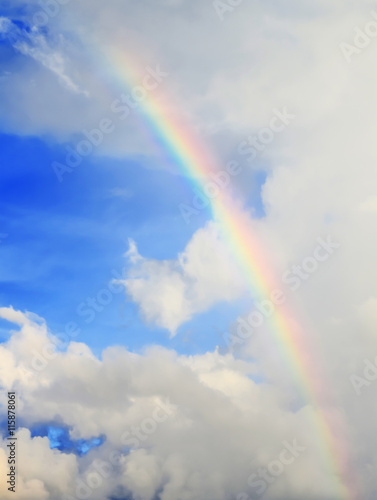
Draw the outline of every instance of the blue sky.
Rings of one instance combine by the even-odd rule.
[[[168,332],[143,323],[136,305],[126,300],[125,293],[114,294],[112,302],[96,315],[95,321],[86,326],[75,310],[82,301],[108,286],[114,271],[120,275],[127,266],[126,252],[129,238],[137,241],[139,251],[144,257],[156,259],[172,259],[182,252],[195,230],[204,225],[209,216],[208,211],[204,211],[191,219],[191,224],[184,223],[178,208],[180,203],[190,203],[193,193],[190,183],[183,177],[161,170],[149,170],[135,160],[89,157],[71,173],[65,174],[63,182],[59,183],[51,166],[54,161],[64,161],[65,146],[40,139],[1,134],[1,164],[8,167],[1,170],[1,231],[8,236],[1,242],[2,279],[1,302],[16,308],[31,310],[46,319],[53,333],[63,331],[67,319],[79,322],[82,332],[79,339],[98,352],[111,343],[125,345],[132,349],[139,349],[147,343],[162,343],[184,352],[204,351],[218,344],[218,330],[224,331],[236,312],[244,308],[246,303],[222,305],[183,326],[183,335],[170,341]],[[259,207],[257,193],[250,203]],[[185,340],[184,332],[190,332],[190,343]],[[263,177],[255,176],[259,183]],[[204,327],[207,334],[200,333]]]
[[[60,144],[50,139],[4,134],[0,135],[0,163],[5,166],[0,172],[0,227],[4,237],[0,245],[1,267],[1,284],[0,301],[3,306],[11,306],[16,309],[32,311],[45,319],[52,334],[64,332],[67,322],[76,322],[81,332],[74,340],[88,345],[97,356],[101,357],[102,350],[111,345],[125,346],[132,351],[141,352],[149,345],[158,344],[186,355],[204,353],[218,346],[227,349],[222,336],[236,316],[246,311],[250,304],[249,296],[229,303],[222,302],[197,315],[180,327],[176,336],[172,339],[168,330],[145,322],[136,304],[127,298],[124,287],[120,293],[112,293],[112,300],[98,312],[89,324],[77,312],[78,305],[107,287],[112,279],[127,275],[128,263],[125,255],[131,239],[137,241],[139,252],[146,258],[162,260],[176,258],[196,231],[209,220],[210,214],[207,209],[192,218],[190,225],[184,222],[178,207],[180,203],[190,203],[194,194],[191,182],[184,177],[161,169],[149,169],[135,159],[115,159],[101,156],[88,158],[71,173],[65,175],[63,182],[59,182],[52,167],[54,161],[64,162],[67,143]],[[35,425],[31,430],[33,436],[48,436],[52,450],[57,448],[66,453],[85,454],[88,450],[101,444],[100,438],[71,440],[67,429],[58,420]],[[264,180],[264,174],[256,173],[254,177],[255,189],[249,201],[250,206],[261,211],[258,189]],[[3,343],[9,339],[9,323],[0,319],[0,339]]]
[[[375,499],[377,454],[375,395],[377,302],[375,258],[377,243],[373,230],[377,213],[375,77],[377,14],[370,11],[370,2],[347,0],[232,2],[228,0],[79,0],[13,0],[0,6],[0,475],[6,466],[7,391],[17,392],[19,458],[17,491],[28,500],[78,500],[83,486],[92,500],[209,500],[254,500],[258,498],[289,500]],[[229,162],[238,162],[241,171],[230,178],[219,198],[233,223],[240,218],[243,236],[250,236],[243,268],[224,220],[214,220],[209,206],[196,210],[186,224],[181,206],[195,207],[200,182],[183,173],[186,157],[172,156],[171,140],[192,139],[191,170],[203,169],[206,151],[213,174],[223,176]],[[282,287],[286,302],[279,308],[290,329],[262,316],[260,326],[251,325],[256,303],[270,286]],[[69,166],[67,151],[81,148],[88,130],[101,129],[103,138],[76,167]],[[281,277],[306,263],[312,269],[293,291]],[[99,460],[109,465],[113,451],[121,459],[112,467],[111,480],[100,474],[97,488],[91,482]],[[73,323],[79,332],[66,347],[55,347],[54,335],[63,334]],[[334,251],[312,263],[319,239],[335,242]],[[123,121],[113,102],[130,100],[135,105]],[[236,334],[237,347],[225,346],[225,332]],[[312,422],[324,421],[332,446]],[[280,458],[293,449],[299,449],[289,464]],[[185,124],[170,134],[164,124]],[[0,499],[8,494],[0,477]],[[66,172],[59,178],[56,168],[66,164]],[[261,277],[254,284],[246,269]],[[341,450],[340,458],[332,460],[332,450]],[[302,386],[308,387],[309,396],[302,397]],[[45,362],[36,369],[35,357]]]
[[[137,305],[127,299],[124,287],[120,293],[112,294],[112,300],[88,325],[77,312],[78,305],[107,287],[114,277],[123,277],[129,266],[125,255],[130,237],[137,242],[139,250],[144,257],[156,259],[174,259],[185,247],[194,232],[208,220],[208,211],[193,218],[190,226],[183,222],[178,206],[183,200],[189,203],[192,196],[190,183],[184,178],[162,170],[149,170],[135,160],[105,158],[88,158],[60,184],[51,166],[53,161],[64,161],[66,146],[37,138],[0,134],[0,164],[7,166],[0,171],[1,192],[0,197],[1,231],[5,236],[0,245],[1,265],[1,284],[0,301],[3,306],[12,306],[16,309],[32,311],[46,320],[52,334],[64,332],[67,322],[76,322],[81,332],[74,340],[86,343],[99,358],[103,349],[112,345],[125,346],[132,351],[141,352],[150,344],[160,344],[183,354],[204,353],[218,345],[224,347],[222,334],[237,314],[245,310],[250,303],[246,300],[218,304],[181,326],[178,335],[171,339],[169,331],[143,321]],[[32,429],[32,436],[48,436],[51,448],[58,448],[65,453],[79,453],[97,445],[96,440],[70,440],[67,429],[58,422],[43,422]],[[0,320],[0,338],[3,343],[9,339],[9,322]]]
[[[179,210],[180,203],[190,204],[195,193],[191,180],[182,176],[174,165],[167,170],[163,166],[164,150],[160,158],[149,159],[147,155],[92,154],[70,173],[65,173],[60,183],[53,169],[54,162],[65,163],[67,147],[74,148],[82,137],[82,130],[73,131],[68,137],[58,139],[46,129],[42,136],[2,133],[0,137],[1,164],[7,166],[1,170],[1,218],[2,232],[7,235],[0,247],[2,258],[2,301],[17,308],[32,310],[46,319],[52,331],[59,332],[68,320],[78,321],[76,309],[83,300],[107,286],[115,270],[120,274],[127,264],[124,254],[128,250],[129,239],[136,241],[140,254],[149,259],[175,259],[198,229],[205,226],[211,215],[206,209],[185,225]],[[224,304],[204,314],[202,324],[196,319],[182,327],[182,331],[190,331],[190,343],[179,337],[168,341],[169,333],[143,321],[136,305],[126,301],[123,293],[116,296],[89,326],[85,324],[79,337],[98,353],[109,343],[126,345],[131,349],[139,349],[144,345],[156,342],[169,345],[184,352],[197,350],[201,352],[216,345],[218,334],[201,335],[203,325],[213,331],[225,330],[235,314],[245,307],[245,303]],[[40,53],[47,43],[55,51],[57,42],[49,26],[40,30],[43,43],[24,19],[22,9],[9,18],[13,40],[3,34],[0,46],[4,56],[3,63],[5,85],[9,74],[15,79],[18,68],[25,66],[35,78],[50,78],[49,65],[55,70],[54,55],[38,69],[40,76],[35,71],[40,61],[44,61]],[[244,193],[245,205],[259,216],[264,214],[259,192],[267,175],[260,170],[252,170],[244,160],[240,186],[248,186]],[[142,114],[137,112],[137,127],[141,132],[140,147],[147,150],[156,144],[160,147]],[[92,56],[88,60],[103,86],[103,80],[118,94],[122,88],[118,81],[101,74]],[[14,49],[14,40],[23,42],[28,49]],[[55,98],[61,93],[66,100],[67,89],[59,87]],[[21,109],[21,120],[29,121],[30,117]],[[87,129],[91,129],[94,121],[87,121]],[[24,50],[36,50],[30,56]],[[89,55],[84,50],[81,59]],[[235,155],[228,151],[228,159]],[[73,34],[65,34],[71,40]]]

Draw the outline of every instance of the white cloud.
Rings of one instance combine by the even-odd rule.
[[[131,299],[139,305],[143,315],[148,322],[153,322],[162,327],[169,329],[172,335],[176,334],[177,328],[196,314],[207,310],[211,306],[222,301],[232,301],[239,297],[245,289],[245,286],[236,265],[232,261],[231,254],[222,240],[218,228],[212,223],[204,228],[197,231],[183,252],[173,261],[158,261],[144,258],[138,254],[135,243],[131,242],[130,251],[126,254],[132,264],[128,277],[124,282],[127,292]]]
[[[24,323],[1,348],[0,365],[8,356],[13,359],[15,376],[11,379],[0,373],[1,402],[5,403],[6,391],[15,390],[18,396],[18,412],[26,426],[42,422],[57,421],[72,428],[71,435],[74,439],[105,435],[105,443],[81,457],[49,449],[48,438],[31,438],[27,429],[19,430],[18,451],[19,455],[18,478],[20,498],[60,500],[64,494],[77,495],[77,488],[86,488],[94,500],[101,500],[107,496],[130,494],[133,499],[151,500],[157,493],[165,500],[204,498],[230,499],[245,491],[252,495],[256,490],[247,485],[248,477],[277,458],[285,441],[294,446],[295,439],[301,452],[265,492],[265,499],[272,500],[277,497],[289,500],[298,500],[309,495],[320,498],[337,498],[337,487],[332,470],[327,469],[311,426],[314,409],[309,406],[292,410],[281,389],[266,383],[255,383],[251,378],[263,369],[263,360],[247,363],[217,352],[187,357],[160,347],[149,348],[142,356],[117,348],[108,348],[103,352],[101,362],[94,357],[87,346],[72,342],[66,352],[56,352],[43,371],[35,372],[27,380],[21,376],[23,366],[30,368],[32,355],[31,344],[39,350],[53,339],[40,323]],[[151,427],[151,418],[157,406],[168,408],[167,417],[159,420]],[[138,437],[130,452],[122,439],[125,433]],[[93,476],[99,461],[107,463],[106,474]],[[0,444],[0,460],[4,461],[5,444],[4,440]],[[117,460],[110,462],[114,457],[114,450],[118,453]],[[1,316],[7,316],[4,308]]]
[[[283,6],[276,2],[243,2],[221,23],[211,2],[141,2],[134,4],[116,0],[107,3],[105,15],[97,2],[85,0],[79,3],[71,2],[61,6],[59,14],[49,19],[48,39],[61,36],[81,42],[81,52],[73,50],[69,43],[60,45],[67,75],[77,75],[79,83],[90,93],[90,99],[80,96],[71,104],[61,94],[61,87],[49,82],[49,90],[44,97],[47,102],[53,94],[56,107],[31,106],[23,90],[31,77],[39,82],[35,89],[28,88],[27,96],[39,103],[47,76],[27,66],[17,68],[25,83],[12,89],[20,98],[12,101],[13,117],[9,126],[23,133],[43,134],[45,130],[61,139],[97,126],[102,117],[115,118],[116,130],[95,152],[119,156],[138,153],[158,154],[154,146],[141,140],[134,130],[139,119],[137,112],[123,123],[110,110],[112,100],[130,89],[121,77],[121,63],[112,60],[107,50],[113,46],[129,57],[129,63],[137,66],[141,78],[147,65],[159,64],[169,75],[155,94],[156,99],[166,94],[169,99],[159,100],[167,113],[188,117],[203,138],[221,148],[222,138],[212,137],[214,130],[226,132],[230,143],[237,144],[234,139],[266,125],[275,106],[287,106],[293,112],[299,112],[301,123],[313,123],[336,108],[347,93],[352,73],[339,48],[339,43],[353,36],[354,25],[369,20],[369,4],[356,5],[354,1],[326,3],[300,3],[292,0]],[[29,124],[17,106],[27,107],[33,119]],[[270,147],[270,155],[284,146],[277,142]],[[174,96],[179,105],[169,107],[162,103],[171,101]],[[101,73],[110,76],[105,81],[100,77]],[[195,19],[195,38],[191,33]],[[40,10],[39,3],[29,2]],[[30,18],[22,20],[32,23],[32,12]],[[8,91],[7,86],[3,94],[5,99]],[[366,52],[373,53],[373,45]],[[153,12],[154,23],[149,21]],[[59,66],[59,59],[52,66]],[[59,122],[53,118],[57,113]]]
[[[0,17],[0,33],[10,42],[14,49],[24,55],[32,58],[57,75],[60,81],[70,90],[76,93],[81,93],[87,96],[87,92],[80,89],[66,73],[64,58],[62,54],[54,50],[49,46],[45,37],[35,28],[29,31],[20,28],[8,18]]]
[[[90,45],[89,31],[95,32],[98,44],[114,43],[120,47],[149,45],[154,49],[144,51],[146,61],[160,61],[163,67],[175,68],[166,87],[178,93],[184,111],[202,131],[227,129],[232,137],[249,134],[268,123],[273,107],[286,106],[297,118],[263,155],[270,172],[262,194],[267,216],[252,224],[256,240],[264,242],[278,276],[310,254],[318,236],[330,235],[341,244],[340,250],[288,299],[307,337],[316,345],[315,355],[322,384],[330,389],[329,412],[341,416],[350,449],[351,461],[365,500],[375,499],[376,481],[375,385],[366,388],[358,398],[348,377],[362,372],[364,359],[376,357],[376,280],[375,192],[377,183],[375,133],[377,124],[375,83],[377,39],[347,64],[338,44],[353,40],[355,27],[369,22],[372,2],[337,1],[303,2],[244,2],[220,24],[210,2],[192,1],[170,10],[167,2],[139,2],[132,10],[126,2],[110,1],[106,17],[93,1],[71,2],[50,27],[74,30],[82,23],[81,38]],[[282,356],[267,327],[252,337],[240,354],[256,361],[250,366],[218,353],[186,358],[164,349],[149,350],[143,357],[121,350],[107,349],[99,362],[85,345],[74,344],[36,377],[29,378],[23,367],[29,366],[33,349],[42,349],[47,337],[43,327],[29,323],[17,312],[2,309],[2,314],[22,325],[22,333],[15,332],[8,343],[0,347],[1,382],[6,388],[14,386],[25,395],[23,413],[28,423],[59,415],[77,437],[106,434],[108,441],[98,454],[107,453],[107,446],[119,446],[119,434],[149,414],[157,398],[168,397],[179,407],[177,415],[148,438],[142,448],[124,456],[118,481],[140,498],[153,498],[153,491],[160,490],[163,500],[182,498],[231,498],[246,488],[247,475],[274,458],[283,439],[301,438],[309,450],[266,492],[265,499],[339,498],[333,490],[333,471],[327,470],[318,455],[310,420],[313,409],[292,410],[297,396]],[[159,261],[142,258],[133,244],[130,252],[131,274],[126,282],[129,295],[139,305],[146,320],[174,331],[185,321],[219,301],[233,300],[245,290],[216,226],[211,225],[196,233],[182,255],[174,261]],[[27,134],[48,130],[60,137],[97,124],[108,111],[113,89],[98,87],[91,76],[79,73],[93,97],[90,108],[83,104],[84,96],[57,99],[62,87],[50,86],[42,100],[57,106],[41,106],[41,86],[31,92],[25,83],[35,78],[47,85],[49,76],[30,67],[22,67],[19,74],[27,77],[11,91],[23,98],[9,101],[10,87],[3,94],[9,117],[4,126]],[[113,134],[105,152],[112,154],[145,151],[145,144],[130,131],[126,141],[123,134]],[[51,488],[36,473],[38,490],[52,496]],[[249,374],[261,376],[266,383],[256,384]],[[216,146],[220,139],[208,137]]]
[[[71,493],[73,484],[78,474],[78,470],[75,456],[71,454],[65,454],[61,453],[57,450],[51,450],[48,438],[37,437],[32,439],[28,430],[23,428],[17,434],[17,469],[16,496],[21,500],[45,500],[63,498],[64,494]],[[8,447],[9,441],[0,438],[0,468],[3,474],[9,470],[8,459]],[[3,479],[0,484],[0,490],[1,498],[6,499],[12,499],[16,494],[8,490],[9,485]]]

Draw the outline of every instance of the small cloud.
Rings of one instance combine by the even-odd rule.
[[[124,256],[133,264],[137,263],[143,260],[142,256],[139,253],[135,241],[131,239],[128,240],[129,246],[129,248],[127,252],[125,252]]]
[[[8,18],[4,17],[0,17],[0,34],[4,34],[8,33],[11,29],[12,23]]]
[[[159,260],[143,258],[139,253],[134,240],[129,240],[129,249],[125,255],[131,264],[124,283],[127,293],[131,300],[138,305],[146,322],[170,330],[171,338],[175,336],[180,325],[188,321],[196,314],[204,312],[216,304],[222,302],[230,302],[239,298],[244,291],[244,281],[232,259],[228,249],[221,237],[219,229],[215,224],[208,224],[205,228],[198,230],[194,235],[182,253],[172,260]]]

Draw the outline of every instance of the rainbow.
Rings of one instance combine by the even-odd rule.
[[[269,320],[269,329],[274,343],[304,401],[311,406],[312,424],[318,436],[324,465],[333,476],[337,498],[347,500],[355,500],[359,498],[355,481],[350,470],[346,441],[337,427],[342,426],[339,417],[333,415],[328,408],[331,399],[314,363],[311,346],[286,305],[276,308],[273,318]],[[163,100],[160,87],[157,92],[158,99],[152,90],[145,99],[140,101],[138,109],[153,138],[184,175],[201,191],[212,175],[216,170],[216,161],[184,123],[166,109],[172,106],[172,99],[170,95]],[[254,294],[265,299],[272,290],[280,288],[252,231],[252,222],[227,192],[221,192],[211,202],[212,215],[223,231]],[[112,76],[117,80],[123,91],[126,86],[129,91],[140,84],[145,73],[145,66],[136,63],[123,51],[113,48],[106,53],[105,64],[112,67]]]

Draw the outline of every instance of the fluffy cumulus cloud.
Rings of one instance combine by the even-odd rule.
[[[78,466],[76,461],[76,457],[72,454],[62,454],[55,450],[50,450],[50,443],[48,438],[36,437],[32,440],[28,429],[22,428],[17,435],[18,446],[22,447],[22,453],[19,458],[17,464],[21,471],[18,478],[17,497],[23,500],[46,500],[50,498],[63,498],[63,495],[69,493],[71,489],[71,484],[78,475]],[[0,462],[2,471],[10,470],[7,463],[9,454],[8,450],[9,440],[0,440]],[[9,485],[3,480],[0,487],[1,498],[12,498],[13,493],[8,490]]]
[[[212,223],[197,231],[194,235],[184,251],[179,255],[177,260],[161,261],[146,259],[139,255],[135,243],[131,242],[130,249],[126,255],[132,264],[127,279],[123,282],[130,298],[139,305],[145,320],[170,330],[172,335],[176,334],[177,327],[190,319],[196,314],[207,310],[213,305],[222,301],[232,301],[238,298],[246,288],[238,268],[234,263],[228,248],[222,239],[218,226]]]
[[[73,341],[62,350],[61,340],[49,333],[43,321],[30,314],[17,312],[10,308],[2,308],[1,316],[19,324],[0,351],[1,366],[12,366],[14,375],[11,379],[1,372],[1,403],[5,404],[7,391],[14,390],[18,394],[17,406],[23,422],[17,434],[19,487],[20,498],[66,499],[87,498],[118,498],[153,499],[173,500],[179,498],[258,498],[263,490],[266,499],[341,498],[338,481],[320,458],[323,450],[318,445],[317,435],[313,435],[311,421],[318,411],[309,405],[293,409],[284,391],[266,381],[256,382],[256,377],[263,375],[263,363],[238,360],[230,354],[215,352],[187,357],[159,347],[148,348],[143,354],[136,355],[124,349],[107,348],[99,361],[87,346]],[[102,444],[83,456],[50,449],[47,437],[32,437],[27,428],[41,422],[55,422],[69,427],[73,439],[106,436]],[[7,455],[7,441],[0,442],[0,460],[3,465]],[[43,365],[33,363],[36,358],[46,360]],[[2,498],[7,498],[7,492],[2,485]]]
[[[26,49],[12,47],[27,61],[13,60],[10,73],[3,74],[1,103],[11,117],[2,119],[2,130],[31,134],[49,134],[66,138],[100,122],[121,90],[97,82],[91,71],[80,70],[79,55],[66,46],[64,60],[50,54],[54,32],[66,39],[76,36],[87,50],[109,44],[142,52],[141,75],[147,64],[160,64],[169,74],[164,88],[181,98],[182,112],[227,160],[237,153],[247,160],[246,148],[236,149],[245,136],[251,147],[261,128],[267,127],[276,108],[285,108],[296,117],[281,136],[258,150],[269,175],[261,193],[266,215],[260,220],[249,220],[249,230],[268,252],[277,282],[295,315],[287,313],[291,320],[300,324],[303,337],[315,348],[308,351],[318,361],[311,383],[323,397],[321,409],[333,424],[338,460],[347,460],[353,474],[345,474],[364,500],[376,498],[376,387],[377,325],[376,216],[377,155],[374,134],[377,125],[375,88],[377,40],[373,34],[373,2],[335,1],[244,2],[226,11],[222,22],[211,1],[143,1],[130,9],[131,2],[109,1],[106,13],[92,0],[62,4],[58,15],[50,17],[45,40],[38,30],[25,35]],[[20,326],[0,348],[0,384],[4,403],[6,390],[17,390],[24,428],[43,421],[69,426],[73,440],[105,435],[104,443],[83,456],[49,450],[46,438],[32,437],[26,429],[18,431],[25,454],[41,457],[33,463],[20,461],[20,496],[55,500],[89,491],[93,498],[246,500],[250,498],[281,499],[342,500],[338,474],[323,458],[323,444],[311,427],[320,410],[301,401],[289,375],[289,368],[267,321],[236,346],[237,355],[224,350],[186,358],[170,350],[154,347],[139,355],[122,349],[107,348],[99,360],[84,343],[74,342],[55,351],[53,338],[41,318],[2,308],[1,316]],[[129,296],[138,304],[146,321],[169,329],[174,335],[181,324],[216,303],[238,299],[246,288],[215,225],[211,224],[197,232],[177,260],[161,261],[142,258],[134,244],[128,254],[132,268],[125,283]],[[113,133],[101,151],[116,155],[143,151],[133,128],[134,117]],[[327,259],[312,261],[319,237],[336,245]],[[70,480],[50,482],[49,469]],[[29,1],[29,22],[40,6]],[[10,21],[0,21],[2,37],[9,31]],[[225,146],[218,132],[230,131]],[[13,86],[13,74],[25,77]],[[287,445],[299,449],[282,454]],[[17,98],[8,100],[11,87]],[[229,330],[237,333],[238,321]]]

